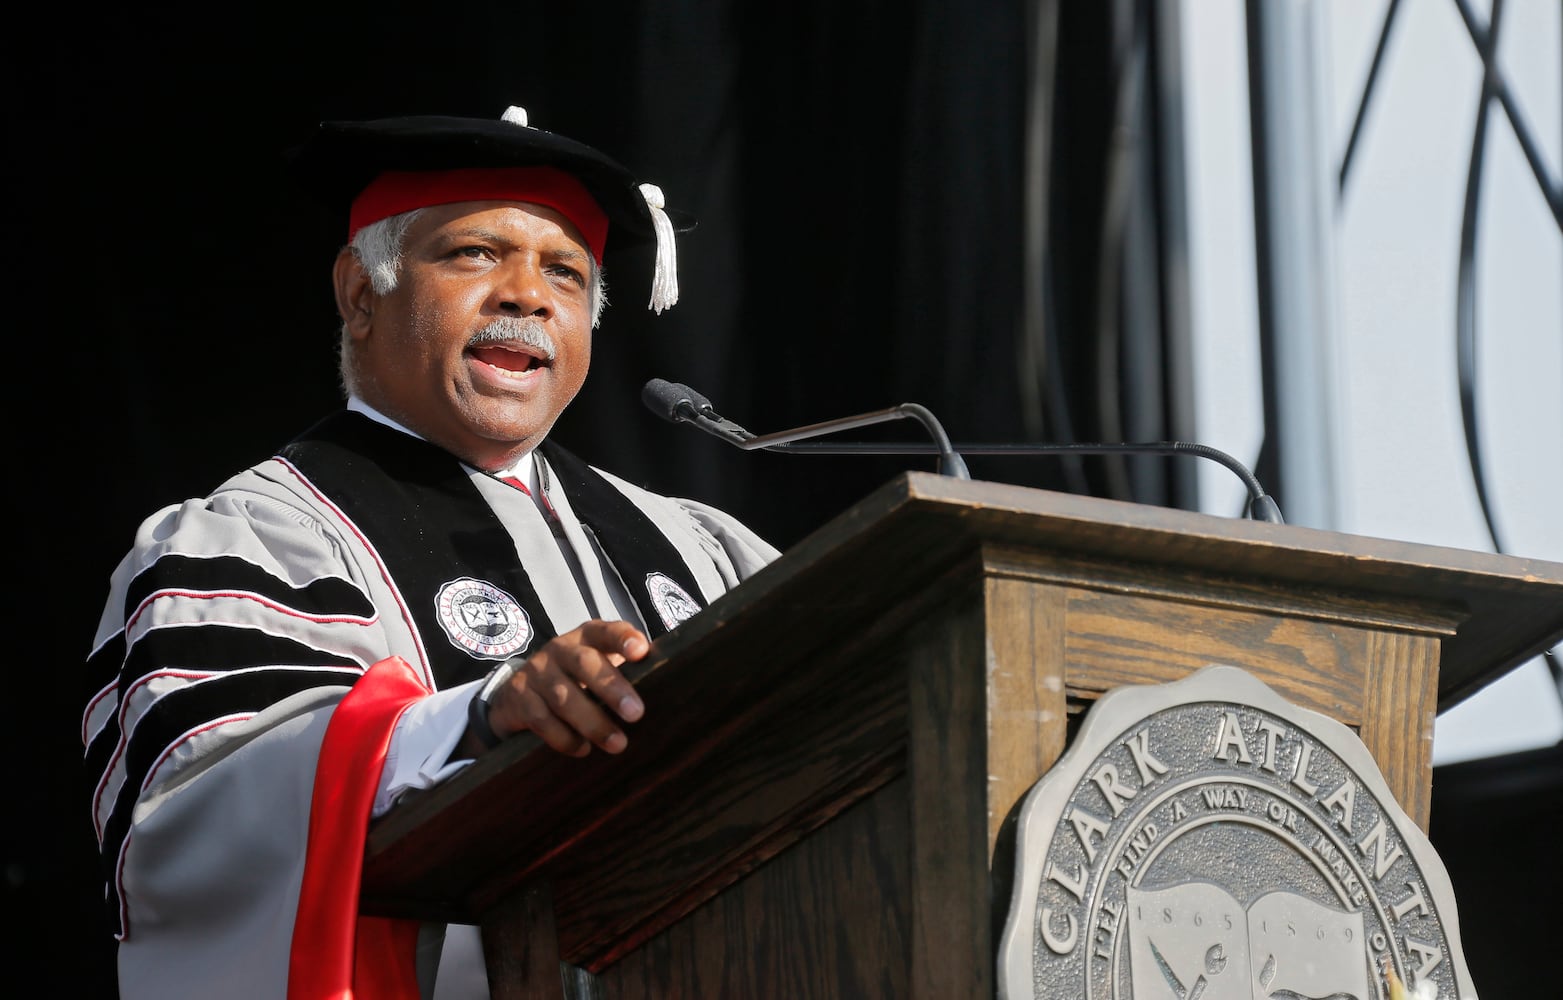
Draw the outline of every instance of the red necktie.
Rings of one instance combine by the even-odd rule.
[[[530,490],[522,481],[515,477],[506,476],[497,478],[536,500]],[[541,501],[541,505],[547,519],[557,523],[559,519],[554,509],[545,495]]]

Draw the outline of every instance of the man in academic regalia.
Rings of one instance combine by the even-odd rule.
[[[347,244],[333,266],[347,404],[207,496],[168,507],[145,520],[117,571],[88,663],[96,689],[82,725],[109,904],[118,926],[120,987],[125,1000],[147,997],[482,997],[488,995],[476,930],[357,917],[358,876],[367,825],[410,791],[439,783],[508,736],[529,731],[563,754],[620,753],[644,706],[618,668],[647,654],[649,643],[777,556],[776,550],[720,510],[647,492],[585,463],[546,437],[585,379],[602,298],[605,250],[653,242],[657,263],[650,305],[659,312],[677,300],[674,237],[690,221],[663,206],[661,192],[598,151],[529,125],[518,107],[492,120],[432,117],[325,123],[291,160],[300,180],[347,215]]]

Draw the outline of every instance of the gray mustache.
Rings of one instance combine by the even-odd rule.
[[[519,343],[543,353],[545,360],[551,361],[555,360],[556,350],[554,343],[540,321],[530,318],[500,317],[491,322],[472,336],[469,341],[469,347],[495,343]]]

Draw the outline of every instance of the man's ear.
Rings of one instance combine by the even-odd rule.
[[[333,281],[337,307],[345,328],[353,339],[362,340],[368,335],[377,298],[367,273],[355,255],[348,249],[343,249],[337,256],[333,270]]]

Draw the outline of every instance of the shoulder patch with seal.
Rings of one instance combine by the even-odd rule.
[[[528,614],[511,595],[493,584],[467,576],[442,584],[435,598],[437,616],[447,636],[453,644],[479,658],[502,660],[525,649],[534,634]]]
[[[651,600],[666,628],[670,630],[702,610],[702,606],[671,578],[659,571],[647,574],[646,583]]]

